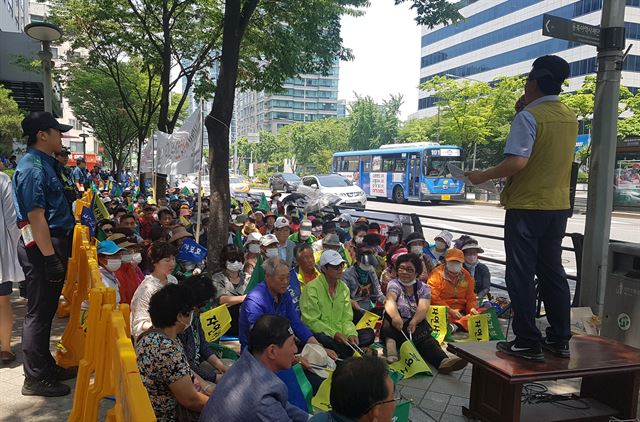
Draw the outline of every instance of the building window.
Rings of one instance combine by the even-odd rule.
[[[70,151],[73,153],[84,153],[83,148],[83,143],[81,142],[76,142],[72,141],[71,143],[70,141]]]

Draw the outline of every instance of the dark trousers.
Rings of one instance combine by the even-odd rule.
[[[430,334],[432,330],[427,321],[423,321],[417,325],[415,332],[412,335],[413,342],[421,357],[427,362],[432,365],[437,369],[441,363],[447,356],[438,343]],[[391,319],[385,314],[381,331],[381,338],[383,342],[388,338],[394,339],[396,343],[399,352],[400,347],[406,340],[405,336],[391,324]],[[403,332],[408,333],[407,327],[410,320],[404,321]]]
[[[506,284],[514,312],[512,324],[518,347],[529,347],[541,341],[541,334],[536,325],[536,287],[534,279],[538,278],[540,296],[545,305],[545,310],[550,327],[546,330],[548,338],[553,341],[570,339],[570,291],[561,259],[562,250],[561,246],[569,214],[568,210],[555,211],[537,210],[511,210],[506,211],[505,222]]]
[[[37,246],[25,248],[21,238],[18,244],[18,258],[25,275],[27,301],[27,310],[24,321],[22,338],[23,362],[25,377],[31,380],[40,380],[48,378],[50,369],[55,365],[55,361],[50,352],[50,340],[52,321],[56,312],[60,296],[64,283],[52,283],[47,279],[44,269],[45,265],[43,256]],[[51,240],[56,254],[66,267],[71,239],[71,236],[61,237],[52,236]]]
[[[239,320],[240,310],[242,303],[234,305],[228,307],[229,312],[231,316],[231,325],[229,329],[225,334],[225,336],[232,337],[239,337]]]

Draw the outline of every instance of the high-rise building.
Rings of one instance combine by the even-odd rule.
[[[603,0],[466,0],[460,12],[466,19],[454,25],[423,29],[421,43],[421,64],[420,83],[426,82],[435,75],[483,81],[491,81],[502,76],[524,75],[530,71],[532,62],[538,57],[549,54],[559,55],[569,62],[571,70],[568,87],[563,88],[566,93],[580,88],[585,76],[596,72],[596,47],[548,37],[542,35],[543,13],[594,25],[600,25]],[[640,39],[640,0],[626,0],[625,21],[627,44],[634,44],[625,60],[622,75],[622,84],[636,91],[640,86],[640,48],[636,40]],[[411,117],[423,117],[437,114],[436,99],[429,92],[419,91],[418,112]]]
[[[251,133],[257,133],[261,131],[268,131],[275,134],[282,127],[295,122],[308,122],[328,118],[337,117],[338,103],[338,90],[339,70],[337,62],[326,76],[318,74],[303,74],[285,81],[282,91],[273,93],[249,91],[240,93],[236,98],[237,108],[237,137],[245,137]]]
[[[24,28],[29,22],[29,2],[25,0],[2,0],[3,5],[0,6],[0,32],[15,32],[13,33],[23,32]]]

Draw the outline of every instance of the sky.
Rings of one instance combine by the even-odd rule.
[[[372,0],[364,15],[356,18],[347,16],[342,18],[342,36],[344,45],[352,50],[355,57],[351,62],[340,62],[339,99],[345,99],[349,102],[355,100],[355,92],[362,96],[369,95],[380,103],[392,94],[402,93],[405,102],[401,108],[401,119],[406,120],[409,115],[417,111],[419,75],[420,71],[420,28],[414,20],[415,12],[411,11],[408,4],[394,5],[394,0]]]

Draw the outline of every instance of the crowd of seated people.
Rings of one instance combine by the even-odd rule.
[[[464,330],[467,316],[479,313],[479,304],[490,292],[490,271],[477,257],[485,251],[475,239],[464,235],[456,239],[446,229],[433,237],[398,226],[381,225],[361,217],[355,220],[349,215],[316,215],[283,214],[277,197],[272,199],[272,209],[244,214],[239,208],[231,211],[227,243],[216,258],[220,268],[209,274],[206,259],[195,260],[182,252],[197,241],[206,247],[208,224],[200,224],[200,233],[196,233],[195,201],[177,193],[156,203],[139,198],[134,213],[110,205],[112,219],[100,221],[97,227],[99,269],[104,285],[116,289],[118,302],[131,304],[131,330],[140,372],[158,420],[244,421],[249,407],[259,421],[303,421],[312,416],[290,403],[280,373],[299,363],[316,393],[323,379],[304,356],[306,344],[338,364],[332,379],[331,402],[333,411],[312,417],[314,421],[366,420],[386,420],[394,406],[394,387],[387,374],[385,359],[367,357],[376,341],[382,345],[387,363],[397,362],[401,346],[409,337],[424,360],[442,374],[461,370],[468,362],[447,354],[433,336],[427,317],[430,306],[446,305],[452,330]],[[224,335],[239,342],[239,359],[234,363],[220,359],[207,341],[198,315],[221,304],[228,307],[232,325]],[[356,328],[364,313],[374,313],[381,318],[376,328]],[[201,223],[209,218],[208,204],[205,199]],[[357,383],[364,376],[372,382]]]

